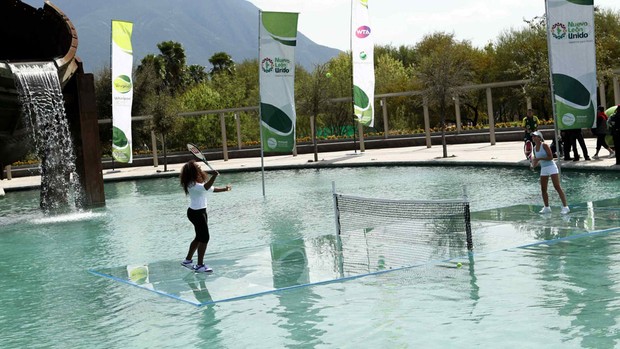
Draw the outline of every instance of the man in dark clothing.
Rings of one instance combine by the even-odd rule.
[[[614,113],[609,117],[608,122],[608,128],[611,134],[613,139],[615,156],[616,161],[616,165],[620,165],[620,152],[618,148],[620,144],[620,105],[618,105]]]
[[[574,130],[569,130],[573,132],[573,145],[574,155],[573,161],[578,161],[579,159],[579,154],[576,147],[576,143],[578,142],[584,156],[585,161],[586,160],[590,160],[584,138],[583,137],[582,130],[580,129],[572,129]]]

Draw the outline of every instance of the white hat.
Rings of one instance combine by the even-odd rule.
[[[543,142],[544,140],[544,138],[541,132],[539,131],[535,131],[530,134],[533,136],[539,137]]]

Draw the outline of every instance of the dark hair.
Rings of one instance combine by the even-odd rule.
[[[205,172],[203,172],[195,161],[196,160],[191,160],[184,164],[180,173],[180,183],[183,188],[185,193],[188,194],[189,192],[188,188],[191,184],[195,183],[199,175],[203,182],[206,182],[207,176]]]
[[[602,112],[606,111],[605,110],[604,107],[599,105],[597,108],[597,111]]]

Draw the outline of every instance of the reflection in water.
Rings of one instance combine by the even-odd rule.
[[[615,262],[619,253],[614,247],[618,245],[618,237],[614,235],[607,236],[594,236],[553,245],[551,249],[534,249],[530,255],[540,261],[539,275],[542,280],[546,281],[545,292],[545,303],[541,307],[548,307],[552,305],[556,307],[560,316],[572,318],[571,327],[560,330],[570,339],[575,338],[581,338],[581,345],[585,348],[591,348],[602,349],[615,347],[616,335],[616,319],[620,317],[620,310],[616,301],[620,295],[613,289],[618,280],[618,273],[612,273]],[[559,323],[548,324],[552,327],[559,326]]]
[[[275,288],[287,287],[306,284],[311,282],[306,247],[304,239],[294,238],[302,224],[300,219],[286,214],[272,215],[266,222],[268,226],[267,230],[272,232],[272,238],[270,246],[272,260],[273,284]],[[316,328],[323,320],[316,305],[321,302],[321,297],[315,294],[312,286],[295,289],[289,292],[282,292],[278,294],[280,308],[273,311],[282,318],[278,322],[279,326],[287,331],[288,336],[296,345],[321,344],[321,337],[325,331]]]

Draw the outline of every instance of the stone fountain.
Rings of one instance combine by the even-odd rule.
[[[29,153],[36,153],[41,161],[42,186],[41,205],[45,210],[67,202],[67,197],[57,189],[59,179],[76,180],[79,193],[75,197],[77,206],[96,206],[105,204],[100,148],[93,75],[84,73],[81,61],[76,55],[78,40],[76,30],[64,13],[49,1],[45,2],[43,8],[38,9],[17,0],[1,0],[0,5],[0,32],[4,38],[0,52],[0,169],[18,160],[23,160]],[[42,99],[56,105],[50,119],[41,118],[47,108],[35,106],[29,96],[37,93],[23,94],[31,87],[24,87],[17,75],[38,66],[51,66],[57,74],[52,74],[53,86],[57,85],[61,100],[55,103],[54,97]],[[57,138],[68,138],[72,145],[70,151],[59,153],[52,149],[61,147],[48,146]],[[66,129],[69,133],[49,136],[39,134],[40,128]],[[54,88],[43,87],[35,82],[35,87],[39,86],[46,92],[53,92]],[[57,126],[62,122],[66,119],[67,126]]]

